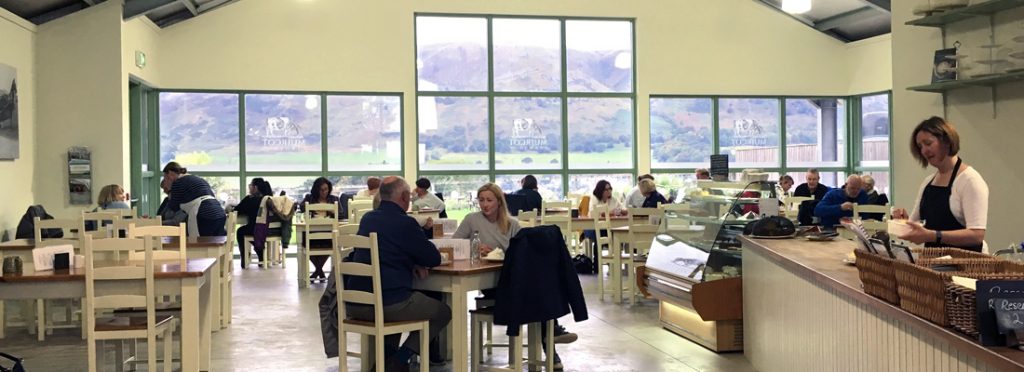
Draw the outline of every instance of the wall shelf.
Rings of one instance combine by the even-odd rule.
[[[953,90],[972,87],[993,87],[1004,83],[1015,82],[1024,80],[1024,71],[1017,71],[1019,72],[1006,73],[978,78],[971,78],[960,80],[947,81],[925,85],[910,87],[906,89],[913,91],[937,93],[944,93]]]
[[[977,17],[985,17],[990,16],[996,13],[1020,7],[1024,7],[1024,0],[990,0],[985,2],[961,8],[945,11],[928,16],[912,20],[905,23],[906,25],[932,27],[942,27],[946,25],[960,21]]]

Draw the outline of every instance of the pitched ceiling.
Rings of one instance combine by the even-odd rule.
[[[145,16],[159,26],[164,27],[198,16],[208,11],[231,3],[238,0],[125,0],[124,9],[124,19],[130,19],[139,16]],[[5,9],[37,25],[53,20],[106,1],[107,0],[0,0],[0,7]]]
[[[812,0],[812,8],[809,12],[801,14],[788,14],[781,10],[781,0],[754,0],[771,7],[819,31],[846,42],[859,40],[890,33],[891,27],[891,0]]]

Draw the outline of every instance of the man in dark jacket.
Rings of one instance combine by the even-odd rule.
[[[820,175],[818,169],[812,168],[806,172],[806,182],[800,185],[798,185],[793,194],[793,196],[804,197],[811,197],[815,200],[819,201],[823,199],[830,189],[827,185],[820,184]]]
[[[862,189],[862,178],[858,175],[850,175],[843,187],[829,191],[821,201],[815,206],[815,215],[821,219],[821,225],[825,227],[830,227],[838,224],[841,217],[852,217],[853,213],[854,204],[866,204],[867,200],[867,195]]]
[[[384,321],[429,320],[429,338],[434,339],[451,320],[451,310],[446,304],[411,289],[413,277],[424,278],[427,274],[426,267],[440,266],[441,256],[433,243],[427,240],[415,219],[406,214],[411,201],[410,185],[400,177],[392,176],[384,179],[379,190],[381,202],[379,207],[362,217],[358,235],[367,236],[377,232]],[[414,332],[399,349],[400,335],[391,335],[384,338],[389,352],[385,371],[399,370],[407,372],[411,357],[420,354],[418,335]],[[347,314],[352,318],[370,321],[374,319],[373,307],[356,304],[346,304]],[[369,277],[347,277],[346,287],[350,290],[372,291]],[[370,263],[370,252],[366,250],[357,250],[350,256],[353,262]]]
[[[538,181],[534,175],[526,175],[520,182],[522,188],[514,193],[516,195],[521,195],[523,198],[521,205],[514,209],[510,205],[509,212],[517,215],[519,209],[526,211],[535,210],[539,212],[542,207],[543,200],[538,191]]]

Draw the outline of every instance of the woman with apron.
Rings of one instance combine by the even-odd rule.
[[[214,197],[214,193],[209,183],[199,177],[187,174],[187,169],[174,162],[170,162],[163,168],[163,174],[166,182],[170,183],[170,190],[167,208],[172,211],[184,211],[187,217],[188,236],[226,236],[226,215],[218,200]]]
[[[912,230],[899,238],[930,247],[955,247],[979,252],[983,250],[988,208],[988,187],[981,175],[973,168],[964,163],[959,156],[959,137],[954,127],[939,117],[932,117],[922,122],[914,129],[911,145],[914,157],[924,166],[931,165],[938,170],[934,175],[926,178],[921,188],[913,213],[908,216],[905,209],[894,209],[893,218],[908,218],[918,224],[910,224]]]

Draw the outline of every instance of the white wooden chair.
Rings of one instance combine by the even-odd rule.
[[[144,218],[122,219],[114,221],[112,225],[111,237],[127,237],[128,229],[129,225],[133,224],[137,227],[158,226],[162,226],[162,216],[157,216],[152,218]]]
[[[337,246],[335,239],[334,230],[338,229],[338,219],[336,218],[338,211],[336,203],[323,203],[311,204],[307,202],[304,206],[303,216],[305,221],[303,242],[298,259],[299,260],[298,281],[300,288],[308,287],[310,283],[310,266],[309,257],[314,256],[333,256],[333,249],[323,249],[311,248],[311,241],[316,240],[332,240],[332,247]]]
[[[237,212],[234,211],[227,214],[226,227],[227,234],[223,251],[219,260],[220,268],[219,272],[221,276],[221,303],[219,304],[220,322],[220,326],[222,329],[227,327],[232,321],[233,271],[234,267],[233,260],[233,253],[236,242],[236,236],[233,232],[233,228],[237,222]]]
[[[571,214],[572,202],[568,201],[543,201],[540,212],[541,216],[541,225],[553,225],[558,226],[567,245],[566,248],[569,250],[570,254],[574,253],[573,237],[574,231],[572,227],[573,221]],[[557,210],[559,209],[565,209],[567,213],[549,213],[550,210]]]
[[[373,209],[361,209],[354,211],[353,216],[353,217],[350,221],[357,224],[361,221],[361,219],[364,215],[372,210]]]
[[[155,370],[157,359],[157,337],[163,338],[163,371],[168,372],[172,370],[172,333],[176,325],[175,318],[170,315],[157,316],[155,306],[154,261],[153,245],[160,244],[158,238],[136,239],[109,239],[95,240],[90,236],[85,236],[84,241],[86,285],[85,318],[87,331],[88,371],[97,372],[97,341],[135,339],[146,339],[149,371]],[[129,255],[135,254],[143,257],[141,265],[129,263],[125,266],[96,265],[95,252],[125,252]],[[145,308],[145,317],[98,317],[97,311],[114,310],[120,308]],[[120,354],[123,347],[119,346],[117,364],[121,364],[123,360]],[[142,286],[125,285],[127,281],[141,282]]]
[[[482,366],[485,371],[517,372],[522,371],[523,363],[522,352],[523,344],[520,336],[510,336],[508,344],[494,344],[489,341],[485,344],[482,330],[489,330],[494,321],[493,308],[480,308],[470,311],[470,321],[471,333],[470,372],[480,371]],[[540,323],[536,322],[528,324],[529,370],[534,372],[536,366],[544,366],[546,371],[554,371],[554,342],[547,342],[545,353],[547,357],[543,362],[539,361],[539,350],[541,344]],[[503,368],[481,365],[483,354],[483,349],[487,347],[489,355],[492,347],[504,347],[509,348],[509,365]],[[554,319],[547,321],[547,335],[543,339],[554,340]],[[522,334],[522,325],[520,325],[520,335]]]
[[[664,210],[660,209],[661,203],[659,207],[649,208],[628,208],[628,214],[632,219],[634,221],[641,221],[645,219],[647,224],[656,224],[660,221],[664,214]]]
[[[80,239],[78,239],[79,233],[84,231],[84,221],[81,219],[56,219],[42,220],[38,217],[34,218],[34,245],[39,246],[43,241],[47,241],[50,245],[59,244],[71,244],[77,249],[81,249]],[[61,229],[64,237],[56,238],[43,238],[42,229]]]
[[[384,322],[378,243],[376,233],[371,233],[369,237],[354,235],[342,235],[335,232],[335,238],[342,248],[333,250],[335,277],[337,294],[339,349],[339,372],[348,372],[347,356],[362,356],[358,353],[351,353],[346,350],[347,334],[351,332],[374,337],[374,352],[377,369],[381,370],[385,364],[384,337],[387,335],[418,331],[421,354],[420,372],[428,372],[430,364],[427,360],[429,332],[429,324],[428,320],[392,322]],[[346,303],[369,305],[373,307],[374,321],[367,321],[348,319],[346,311]],[[356,276],[369,277],[371,281],[372,293],[347,289],[345,276]],[[358,249],[368,249],[371,257],[369,264],[354,262],[343,262],[341,258]],[[363,337],[365,343],[367,338]]]
[[[630,224],[628,235],[630,262],[634,264],[632,268],[629,272],[630,276],[629,280],[630,284],[630,301],[631,305],[635,305],[638,292],[635,267],[635,262],[645,262],[646,258],[641,258],[640,256],[646,257],[650,250],[654,238],[659,230],[659,226],[645,223],[639,222]]]
[[[623,263],[628,267],[632,267],[631,256],[626,256],[631,262],[624,262],[621,248],[613,246],[611,236],[611,223],[610,214],[607,205],[595,206],[590,212],[593,222],[595,237],[595,244],[597,257],[597,265],[598,269],[597,274],[600,298],[603,302],[606,291],[604,281],[604,265],[609,265],[609,275],[612,279],[613,283],[617,282],[615,278],[620,277]],[[613,291],[622,291],[622,287],[617,289],[613,288]],[[608,253],[603,252],[606,245],[608,248]]]
[[[346,217],[350,220],[354,220],[356,217],[356,212],[362,210],[373,209],[373,205],[372,198],[367,199],[354,199],[349,201],[348,208],[349,216]]]
[[[536,226],[538,213],[537,208],[529,211],[520,211],[516,217],[519,223],[522,228],[532,227]]]
[[[281,233],[274,235],[267,235],[264,247],[263,259],[259,264],[265,269],[271,267],[275,262],[279,262],[282,268],[285,268],[285,263]],[[244,240],[243,261],[247,268],[251,263],[252,247],[255,237],[251,235],[245,235]],[[268,222],[268,230],[278,229],[282,229],[283,224],[278,220],[273,222]],[[268,211],[267,214],[269,219],[272,213]],[[252,219],[258,218],[255,216],[247,216]],[[260,207],[261,211],[265,206],[261,205]],[[270,202],[268,198],[266,202]]]
[[[798,216],[800,206],[803,202],[813,200],[813,197],[808,197],[790,196],[785,199],[785,216],[792,221],[796,221]]]
[[[110,212],[114,212],[119,214],[122,220],[127,219],[134,219],[139,218],[138,215],[137,207],[133,207],[129,209],[111,209],[106,211]]]
[[[177,260],[183,269],[187,266],[187,253],[186,249],[187,243],[187,230],[185,222],[175,226],[145,226],[141,227],[133,224],[129,224],[127,238],[136,239],[147,236],[160,237],[160,245],[155,247],[153,254],[155,260]],[[167,244],[163,244],[162,237],[176,238],[178,243],[173,245]],[[142,257],[133,256],[129,256],[129,260],[140,260]]]
[[[52,330],[56,328],[82,328],[84,337],[84,324],[76,324],[73,320],[73,314],[78,307],[78,299],[60,300],[48,300],[36,299],[35,304],[35,328],[29,327],[30,333],[36,332],[38,341],[44,341],[47,333],[52,334]],[[37,216],[34,220],[34,246],[39,247],[62,245],[72,245],[77,253],[82,249],[81,237],[85,235],[84,219],[54,219],[42,220]],[[47,317],[47,308],[56,306],[47,306],[47,304],[63,306],[66,320],[63,324],[58,323],[51,317]],[[59,238],[43,238],[42,229],[61,229],[63,236]],[[26,316],[31,313],[25,310]],[[51,311],[52,315],[57,314]]]
[[[98,239],[111,237],[111,228],[107,225],[111,225],[115,222],[121,220],[121,213],[113,210],[93,212],[85,211],[82,212],[83,225],[84,225],[91,221],[95,227],[95,230],[89,231],[83,231],[93,237]]]
[[[890,208],[888,204],[884,205],[866,205],[854,204],[853,219],[861,219],[862,225],[866,230],[881,231],[886,231],[887,233]],[[873,219],[864,219],[860,214],[879,214],[883,217],[881,221]]]

